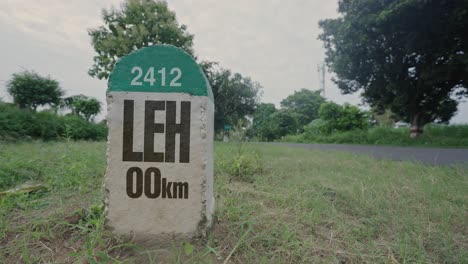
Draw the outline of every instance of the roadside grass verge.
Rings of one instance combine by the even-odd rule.
[[[185,241],[165,249],[140,247],[112,235],[104,229],[102,184],[105,171],[105,142],[34,142],[14,144],[0,142],[0,192],[27,180],[41,180],[50,190],[29,194],[0,196],[0,259],[7,263],[34,263],[41,262],[64,263],[115,263],[121,261],[127,263],[371,263],[468,263],[468,170],[467,166],[449,167],[433,167],[407,162],[384,161],[345,153],[316,151],[278,146],[246,144],[241,151],[238,144],[217,143],[215,147],[215,164],[217,207],[217,222],[212,234],[202,241]]]

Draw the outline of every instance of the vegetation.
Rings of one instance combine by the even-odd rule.
[[[318,124],[313,124],[307,126],[304,133],[299,135],[288,135],[281,140],[287,142],[310,143],[334,143],[341,144],[345,143],[350,144],[385,145],[408,146],[420,146],[443,147],[468,147],[468,125],[438,125],[434,124],[426,126],[425,133],[417,138],[412,139],[407,136],[409,132],[409,128],[395,128],[379,126],[371,128],[367,130],[355,130],[336,132],[328,134],[326,133],[317,133]]]
[[[277,138],[277,124],[272,121],[272,115],[277,112],[275,105],[270,103],[260,103],[255,111],[253,115],[253,123],[251,128],[248,133],[249,136],[257,137],[261,140],[272,141]]]
[[[174,12],[170,11],[165,1],[141,0],[126,0],[119,10],[113,8],[109,10],[103,10],[104,26],[88,31],[92,39],[92,44],[97,54],[94,58],[94,63],[89,72],[90,76],[102,79],[107,79],[118,59],[140,48],[157,44],[170,44],[182,48],[194,57],[193,44],[193,35],[188,33],[186,25],[179,25]],[[225,124],[233,125],[246,120],[246,117],[252,115],[259,101],[261,85],[238,73],[233,73],[229,70],[218,67],[216,62],[199,62],[211,85],[215,101],[215,128],[216,132],[222,131]]]
[[[105,142],[71,142],[23,142],[18,144],[0,143],[0,192],[28,180],[40,180],[49,190],[26,194],[12,194],[0,196],[0,259],[6,263],[34,263],[43,262],[66,263],[82,262],[93,263],[197,263],[394,263],[466,263],[468,259],[465,207],[467,203],[468,171],[466,167],[434,167],[405,162],[378,160],[352,154],[324,152],[274,146],[244,144],[244,153],[256,153],[263,163],[262,172],[253,174],[248,182],[232,174],[229,163],[221,161],[235,159],[239,144],[216,144],[215,164],[217,204],[216,215],[218,220],[213,231],[205,241],[175,243],[167,249],[139,247],[112,235],[104,227],[102,182],[105,169]]]
[[[319,111],[319,119],[314,121],[305,128],[308,134],[312,133],[325,134],[329,134],[334,132],[345,131],[360,130],[367,129],[369,122],[369,118],[366,112],[360,110],[358,107],[347,104],[342,106],[332,102],[328,102],[321,105]]]
[[[60,87],[58,81],[54,80],[49,77],[41,77],[37,73],[30,71],[23,71],[25,72],[15,73],[7,84],[8,91],[13,98],[14,104],[0,102],[0,140],[5,140],[40,139],[46,140],[61,139],[70,139],[101,140],[106,138],[107,134],[107,127],[103,124],[96,124],[89,121],[101,111],[101,104],[97,99],[84,96],[85,95],[73,96],[63,99],[62,97],[64,93]],[[60,107],[69,107],[72,111],[72,115],[60,116],[56,113]],[[36,112],[38,106],[44,106],[49,104],[50,108],[40,112]]]
[[[468,263],[467,203],[468,171],[467,166],[435,167],[407,162],[395,162],[342,153],[333,153],[242,142],[246,134],[267,141],[279,140],[301,142],[444,146],[468,146],[468,126],[425,125],[431,122],[447,122],[456,110],[457,100],[467,95],[466,8],[466,3],[455,5],[449,1],[398,0],[394,1],[341,1],[338,6],[341,17],[320,22],[327,51],[327,63],[337,76],[336,82],[344,93],[362,91],[365,101],[378,113],[387,112],[378,118],[386,127],[371,127],[369,114],[355,107],[328,102],[316,91],[302,89],[284,99],[279,110],[273,104],[259,103],[261,86],[249,78],[222,68],[211,62],[200,63],[212,87],[215,99],[215,129],[221,132],[225,124],[238,125],[231,135],[232,143],[217,143],[215,148],[216,224],[212,233],[204,240],[175,242],[167,249],[141,247],[114,235],[105,228],[102,184],[106,166],[105,143],[73,140],[104,140],[107,135],[107,126],[90,122],[102,108],[96,99],[80,95],[62,99],[63,93],[57,81],[28,71],[14,74],[7,86],[15,104],[0,102],[0,262],[15,263],[263,263]],[[141,0],[126,0],[119,9],[103,10],[104,25],[89,31],[96,54],[89,75],[106,80],[118,59],[141,47],[162,43],[180,46],[193,56],[193,37],[184,25],[180,25],[165,1]],[[410,122],[416,139],[408,139],[409,128],[391,129],[393,117]],[[20,185],[33,183],[42,187],[21,192],[4,192]],[[62,101],[73,113],[60,117],[56,112]],[[38,107],[49,105],[51,110],[36,111]],[[246,129],[249,118],[253,117],[252,126]]]
[[[308,124],[313,120],[318,118],[319,113],[318,112],[321,104],[325,103],[325,98],[320,95],[320,91],[313,91],[306,89],[302,89],[299,91],[294,91],[294,93],[290,95],[286,98],[281,101],[282,108],[287,109],[297,114],[297,121],[299,130],[302,131],[304,126]]]
[[[391,112],[387,111],[385,115],[377,116],[377,118],[369,112],[360,110],[358,107],[347,104],[341,105],[331,102],[326,102],[321,104],[318,110],[318,118],[303,127],[304,132],[300,133],[298,120],[300,115],[292,109],[276,109],[274,105],[262,103],[258,106],[253,116],[253,123],[246,135],[260,141],[277,141],[303,143],[367,144],[372,145],[424,146],[457,147],[468,147],[468,125],[443,125],[431,124],[426,126],[426,132],[415,139],[408,138],[409,128],[392,128]]]
[[[236,126],[239,122],[245,122],[247,116],[249,116],[253,114],[259,102],[260,96],[261,85],[253,81],[249,77],[245,77],[238,73],[233,73],[229,70],[217,67],[216,63],[210,62],[204,62],[200,64],[211,86],[213,92],[215,105],[215,131],[219,132],[223,130],[225,124]]]
[[[416,136],[422,133],[424,125],[433,122],[448,122],[457,109],[457,100],[468,95],[468,65],[467,34],[468,6],[466,1],[455,4],[451,1],[430,1],[408,0],[386,1],[345,1],[341,0],[337,11],[343,15],[335,19],[329,19],[319,22],[323,32],[320,37],[325,43],[327,64],[337,77],[335,81],[343,92],[348,93],[362,91],[361,95],[370,106],[381,111],[388,109],[402,120],[411,123],[411,136]]]
[[[282,108],[278,110],[273,104],[267,104],[265,103],[259,104],[253,115],[253,123],[248,135],[252,137],[255,137],[263,141],[272,141],[287,135],[296,134],[303,132],[304,126],[318,117],[320,105],[324,103],[326,99],[321,96],[319,91],[313,91],[305,89],[301,89],[300,91],[296,91],[291,95],[281,101]]]
[[[64,93],[60,87],[58,81],[54,80],[49,77],[43,77],[32,71],[22,71],[24,72],[14,73],[11,80],[8,81],[7,86],[7,91],[12,97],[15,104],[20,108],[36,111],[37,107],[40,106],[49,105],[56,108],[59,106],[61,97]]]
[[[97,124],[89,122],[75,115],[59,116],[52,111],[48,110],[41,112],[35,112],[19,109],[12,104],[4,103],[0,103],[0,140],[15,141],[31,139],[38,139],[49,140],[64,139],[66,140],[71,139],[76,140],[80,139],[89,140],[102,140],[107,138],[107,127],[103,124]]]
[[[174,12],[170,11],[165,1],[141,0],[126,0],[121,6],[121,11],[114,8],[107,10],[103,9],[103,13],[104,26],[94,29],[88,30],[92,40],[92,44],[97,54],[94,58],[94,63],[88,72],[90,76],[102,79],[107,79],[118,59],[140,48],[156,44],[170,44],[182,48],[189,53],[193,55],[193,35],[189,34],[185,25],[179,25]]]
[[[96,115],[100,113],[101,109],[101,103],[97,99],[83,95],[77,95],[65,98],[64,101],[65,106],[71,109],[72,113],[77,115],[83,118],[88,121],[91,121]]]

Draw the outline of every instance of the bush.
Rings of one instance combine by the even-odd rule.
[[[220,173],[228,174],[228,175],[237,180],[249,182],[253,182],[256,175],[260,174],[263,170],[263,163],[259,154],[246,145],[246,144],[243,140],[245,137],[245,131],[239,126],[238,126],[231,132],[231,137],[233,149],[231,151],[227,151],[228,154],[216,157],[216,170]]]
[[[329,129],[329,126],[327,122],[321,119],[316,119],[314,120],[306,126],[304,128],[304,133],[307,135],[312,135],[314,136],[327,134]]]
[[[65,125],[65,130],[63,134],[62,134],[64,138],[79,139],[102,140],[106,139],[107,135],[107,127],[103,124],[97,124],[89,122],[80,117],[73,115],[69,115],[64,117],[63,117]]]
[[[306,128],[304,133],[299,136],[287,136],[282,140],[287,142],[316,143],[341,143],[358,144],[381,145],[404,145],[435,146],[458,147],[468,147],[468,125],[458,125],[452,126],[431,124],[426,126],[423,134],[417,138],[413,139],[409,138],[409,128],[392,128],[379,126],[371,128],[367,130],[356,130],[339,132],[335,132],[330,134],[324,133],[320,133],[320,124],[309,124]]]
[[[107,134],[107,130],[106,125],[91,123],[79,117],[71,115],[69,116],[59,116],[52,112],[46,111],[36,113],[32,111],[18,109],[12,104],[0,103],[0,140],[7,140],[7,141],[23,139],[37,139],[48,140],[63,139],[63,138],[76,140],[80,139],[89,140],[102,140],[106,138]]]
[[[321,105],[319,111],[319,116],[321,120],[326,121],[322,125],[323,127],[321,128],[322,132],[332,133],[338,131],[345,131],[367,129],[368,127],[368,116],[367,112],[361,110],[357,107],[349,104],[345,104],[342,106],[332,102],[328,102]]]
[[[255,176],[260,174],[263,170],[263,163],[260,157],[257,153],[253,152],[247,152],[242,154],[236,154],[232,156],[226,156],[218,157],[217,164],[219,172],[227,174],[234,179],[247,182],[254,182]]]

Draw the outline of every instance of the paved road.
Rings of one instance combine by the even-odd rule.
[[[444,165],[463,164],[468,165],[468,149],[440,148],[412,147],[401,147],[379,146],[336,144],[306,144],[284,143],[272,143],[270,144],[285,145],[291,147],[297,147],[309,149],[350,152],[358,154],[362,154],[371,156],[375,158],[396,160],[399,161],[404,160],[420,162],[433,165]]]

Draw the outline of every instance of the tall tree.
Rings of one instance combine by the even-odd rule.
[[[457,109],[457,101],[468,94],[467,84],[468,74],[468,22],[468,1],[440,0],[364,0],[358,1],[340,0],[338,10],[342,17],[324,20],[319,23],[323,31],[319,38],[324,41],[326,52],[326,62],[330,69],[336,73],[335,81],[344,93],[353,93],[361,90],[365,102],[375,109],[389,109],[401,119],[411,123],[411,132],[410,136],[414,137],[422,133],[424,125],[430,122],[448,122]]]
[[[170,11],[165,1],[143,0],[126,0],[121,6],[121,11],[114,8],[107,10],[103,9],[102,14],[105,25],[98,28],[89,30],[88,33],[91,37],[93,46],[97,54],[94,57],[94,63],[88,72],[92,77],[96,77],[100,79],[107,79],[115,64],[118,59],[140,48],[156,44],[171,44],[180,47],[192,55],[193,35],[189,34],[185,25],[179,25],[174,12]]]
[[[286,135],[291,134],[297,134],[299,131],[299,124],[298,120],[299,118],[299,114],[295,112],[288,109],[281,109],[270,116],[272,124],[271,126],[273,129],[274,139],[278,139]]]
[[[72,113],[81,117],[89,121],[93,119],[96,115],[100,113],[101,109],[101,104],[96,98],[88,97],[84,95],[77,95],[65,98],[64,101],[66,106],[71,109]]]
[[[201,66],[211,86],[213,92],[215,104],[215,130],[218,132],[222,130],[225,124],[236,125],[238,122],[253,114],[260,99],[260,95],[261,85],[253,81],[249,77],[245,77],[238,73],[233,73],[229,70],[217,67],[215,62],[202,62]]]
[[[301,128],[309,123],[314,119],[318,118],[318,111],[321,104],[325,102],[325,98],[320,95],[320,91],[313,91],[306,89],[301,89],[300,91],[296,91],[291,95],[281,101],[281,107],[289,109],[294,112],[298,114],[298,124]]]
[[[18,73],[14,73],[11,80],[8,81],[7,85],[7,89],[9,93],[13,98],[14,103],[20,108],[25,109],[30,109],[36,111],[38,106],[49,105],[53,107],[59,105],[64,92],[60,87],[58,81],[54,80],[49,77],[43,77],[32,71],[25,71]]]
[[[252,135],[257,136],[260,140],[267,141],[272,141],[280,138],[286,135],[291,134],[298,134],[300,126],[298,121],[300,116],[298,113],[290,109],[281,109],[277,110],[273,104],[269,103],[262,103],[258,105],[258,106],[253,116]]]
[[[252,130],[254,135],[258,137],[262,140],[271,141],[277,138],[275,134],[275,125],[273,121],[272,115],[278,111],[275,107],[275,105],[271,103],[260,103],[257,107],[253,115],[253,119]]]

